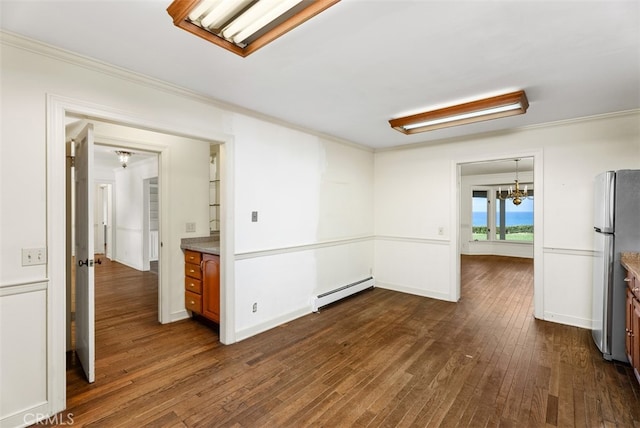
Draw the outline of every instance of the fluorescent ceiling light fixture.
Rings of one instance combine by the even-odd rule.
[[[510,116],[523,114],[527,111],[529,104],[524,90],[457,105],[420,113],[404,117],[389,120],[391,127],[405,134],[411,134],[477,122]]]
[[[167,10],[175,25],[200,37],[239,55],[245,57],[279,37],[333,5],[341,0],[174,0]]]

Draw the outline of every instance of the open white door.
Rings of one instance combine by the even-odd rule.
[[[75,252],[76,260],[75,275],[76,297],[76,352],[89,383],[93,383],[95,379],[95,327],[94,286],[94,232],[93,203],[94,193],[92,171],[93,173],[93,124],[88,124],[79,134],[75,141],[75,206],[76,210],[75,241]]]

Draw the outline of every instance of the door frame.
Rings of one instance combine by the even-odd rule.
[[[544,199],[543,154],[542,150],[533,151],[517,151],[505,153],[489,153],[451,161],[451,194],[456,195],[451,201],[451,212],[455,214],[452,221],[455,226],[451,228],[452,234],[451,239],[453,244],[450,248],[450,257],[454,262],[450,265],[451,287],[450,292],[454,301],[458,301],[461,295],[460,284],[460,261],[461,247],[460,236],[461,202],[462,198],[468,195],[461,195],[461,165],[469,163],[498,161],[509,159],[531,157],[534,161],[533,181],[535,190],[534,221],[535,228],[534,239],[534,291],[534,317],[538,319],[544,319],[544,271],[543,266],[544,262],[543,241],[544,232],[543,203]]]
[[[234,216],[233,179],[234,151],[233,136],[226,134],[213,132],[208,135],[194,133],[192,127],[174,124],[170,125],[127,112],[80,100],[52,94],[46,94],[46,109],[47,221],[47,277],[52,285],[48,296],[47,355],[48,397],[53,412],[63,411],[66,406],[66,285],[67,268],[66,243],[66,227],[60,227],[61,219],[66,219],[66,157],[65,118],[68,114],[166,134],[201,140],[207,144],[216,143],[221,145],[221,197],[224,204],[221,211],[222,227],[220,236],[221,258],[221,316],[220,341],[225,344],[235,343],[235,339]],[[159,314],[161,323],[171,322],[169,302],[171,288],[169,283],[171,252],[161,250],[159,256],[160,266],[163,272],[159,272],[159,298],[161,302]],[[160,202],[160,242],[169,230],[169,215],[164,213],[168,208],[168,198],[163,202],[163,195],[169,192],[169,183],[158,183],[161,187]],[[159,156],[159,180],[169,181],[168,146],[156,145]]]

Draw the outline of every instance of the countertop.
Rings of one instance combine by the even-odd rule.
[[[633,253],[627,252],[629,253],[621,253],[621,264],[629,271],[633,273],[636,278],[640,278],[640,253]]]
[[[218,237],[207,236],[209,237],[189,238],[185,238],[181,239],[181,249],[185,250],[189,250],[196,251],[203,253],[216,255],[220,255],[220,242]]]

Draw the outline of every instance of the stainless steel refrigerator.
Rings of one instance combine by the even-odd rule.
[[[625,307],[626,293],[625,272],[620,263],[621,252],[640,252],[640,170],[620,170],[605,172],[596,176],[594,202],[594,251],[595,255],[593,269],[593,316],[592,335],[595,342],[605,359],[628,362],[625,351]]]

